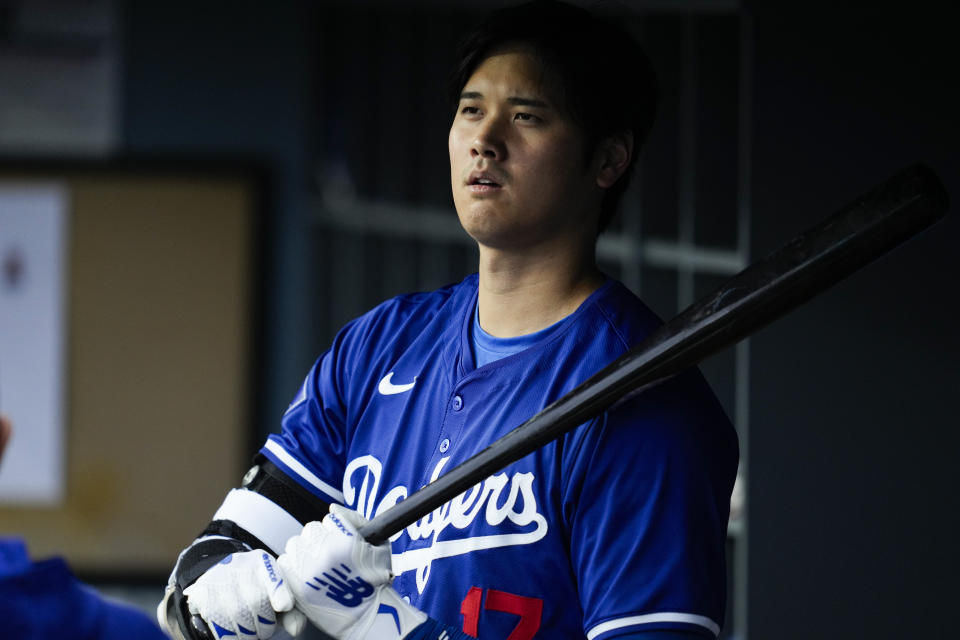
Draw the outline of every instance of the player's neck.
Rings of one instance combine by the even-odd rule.
[[[536,332],[557,322],[575,311],[583,301],[601,285],[604,279],[596,265],[592,245],[580,253],[560,252],[537,255],[532,252],[515,253],[495,251],[481,246],[480,253],[478,302],[480,325],[487,333],[499,337],[512,337]]]

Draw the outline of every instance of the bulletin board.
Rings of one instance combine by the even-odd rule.
[[[253,400],[252,386],[256,257],[263,177],[253,169],[158,163],[120,163],[62,166],[0,162],[0,183],[59,185],[68,203],[64,401],[64,493],[58,505],[0,504],[0,534],[24,537],[33,557],[64,555],[79,574],[166,575],[179,553],[209,520],[229,488],[236,486],[251,458]]]

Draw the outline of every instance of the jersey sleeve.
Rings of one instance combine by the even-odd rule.
[[[303,487],[326,503],[343,503],[344,497],[341,489],[347,445],[347,414],[350,365],[348,351],[350,325],[346,326],[336,338],[331,348],[316,361],[282,419],[280,434],[271,434],[260,452]]]
[[[590,429],[575,452],[564,498],[572,564],[576,574],[584,620],[584,632],[589,640],[599,640],[661,629],[676,629],[716,638],[723,623],[726,592],[725,546],[730,496],[736,474],[738,455],[735,431],[700,374],[696,370],[665,383],[615,407]]]

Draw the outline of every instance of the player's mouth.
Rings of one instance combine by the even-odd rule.
[[[466,186],[470,192],[478,195],[494,193],[502,189],[501,178],[485,171],[475,171],[470,174],[466,182]]]

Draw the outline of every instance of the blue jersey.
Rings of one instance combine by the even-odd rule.
[[[648,629],[666,628],[696,630],[710,636],[720,633],[725,605],[725,544],[730,495],[739,461],[735,431],[700,374],[694,369],[620,405],[497,473],[391,538],[396,590],[429,615],[481,638],[607,638]],[[372,518],[484,448],[614,360],[660,324],[656,316],[620,283],[609,280],[537,344],[476,369],[470,347],[470,327],[477,298],[477,275],[436,292],[395,297],[347,325],[313,367],[282,421],[282,434],[270,436],[261,453],[323,501],[342,503]]]
[[[42,640],[65,637],[81,640],[166,640],[165,636],[151,619],[139,611],[125,605],[107,601],[77,580],[61,558],[52,558],[33,563],[28,557],[25,545],[17,539],[0,539],[0,626],[3,637],[21,640]]]

